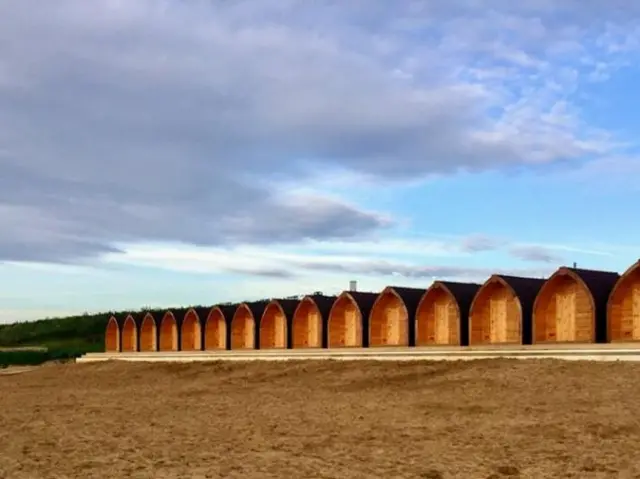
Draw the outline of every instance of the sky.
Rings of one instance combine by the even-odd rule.
[[[634,92],[640,79],[640,3],[629,0],[520,0],[379,1],[221,0],[26,0],[0,2],[0,323],[88,312],[208,304],[313,293],[338,294],[356,279],[359,291],[379,291],[389,284],[427,288],[435,279],[484,282],[493,272],[545,278],[561,265],[622,272],[640,258],[640,139],[640,98]]]

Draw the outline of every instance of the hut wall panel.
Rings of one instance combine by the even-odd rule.
[[[176,320],[173,315],[165,315],[162,320],[160,328],[160,351],[178,351],[178,329]]]
[[[435,306],[433,306],[425,300],[416,313],[416,344],[419,346],[435,343],[435,329],[434,310]]]
[[[607,318],[609,330],[608,336],[610,341],[640,341],[640,267],[627,275],[623,276],[619,283],[611,295]]]
[[[137,329],[134,319],[130,317],[125,320],[122,330],[122,350],[128,352],[133,352],[137,351]]]
[[[361,342],[359,339],[361,328],[361,318],[356,305],[350,302],[345,310],[344,320],[345,322],[345,346],[349,346],[353,347],[357,346],[361,346]]]
[[[506,335],[505,342],[518,344],[522,343],[522,317],[519,299],[512,294],[508,294],[505,298],[507,306],[507,315],[505,319],[506,323]]]
[[[395,293],[388,292],[381,296],[375,305],[370,316],[370,346],[377,346],[388,345],[397,346],[407,346],[409,343],[409,321],[408,314],[402,300]]]
[[[435,344],[443,345],[444,344],[449,344],[450,340],[450,330],[449,307],[448,303],[444,301],[439,303],[434,303],[434,340]]]
[[[182,351],[194,351],[201,350],[201,327],[198,316],[194,311],[190,310],[186,315],[182,323],[181,348]]]
[[[636,284],[632,291],[631,300],[631,307],[628,316],[632,319],[628,322],[630,323],[628,327],[632,332],[632,340],[640,339],[640,284]]]
[[[490,341],[493,343],[502,343],[507,341],[507,329],[508,325],[507,316],[507,300],[502,293],[493,297],[489,301],[489,331]]]
[[[252,314],[248,309],[243,307],[236,312],[232,321],[231,340],[231,349],[256,349],[255,338],[255,321]]]
[[[292,339],[293,343],[293,348],[308,348],[306,347],[318,348],[322,347],[322,319],[320,311],[314,302],[307,299],[303,301],[297,310],[292,323],[293,335]]]
[[[349,297],[343,297],[334,305],[329,322],[329,347],[362,347],[362,318],[357,306]]]
[[[214,309],[209,315],[205,324],[205,350],[213,350],[226,349],[226,322],[223,313],[218,309]]]
[[[108,321],[105,333],[105,352],[120,352],[120,329],[117,322],[116,318],[112,318]]]
[[[636,341],[640,340],[640,269],[636,269],[629,275],[622,279],[611,296],[608,314],[609,332],[610,341]]]
[[[157,351],[157,327],[154,319],[150,316],[146,315],[143,320],[140,329],[140,350],[144,352],[148,352]]]
[[[320,311],[314,306],[312,310],[308,314],[306,320],[306,328],[308,332],[306,346],[311,347],[318,348],[322,347],[322,319]]]

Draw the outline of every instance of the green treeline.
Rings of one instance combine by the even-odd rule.
[[[139,312],[105,312],[94,314],[85,314],[60,318],[47,319],[9,324],[0,326],[0,367],[10,365],[33,365],[52,360],[63,360],[78,357],[88,352],[100,352],[104,350],[105,329],[110,316],[122,317],[130,313],[136,314]]]
[[[63,360],[78,357],[89,352],[103,352],[105,345],[105,331],[109,318],[114,316],[121,321],[129,314],[136,316],[149,311],[158,321],[168,309],[175,311],[203,307],[201,306],[189,306],[178,308],[144,308],[137,311],[112,311],[94,314],[85,314],[74,316],[0,325],[0,368],[9,365],[35,365],[51,360]],[[265,298],[259,301],[267,302],[274,298]],[[293,296],[289,298],[299,299],[303,296]],[[224,303],[219,306],[230,305],[234,303]]]

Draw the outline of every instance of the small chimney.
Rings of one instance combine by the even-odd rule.
[[[357,290],[357,281],[353,280],[352,279],[349,283],[349,291],[354,292],[358,291]]]
[[[573,262],[573,268],[576,269],[577,267],[577,263],[575,262]]]

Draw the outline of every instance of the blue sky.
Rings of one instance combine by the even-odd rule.
[[[312,2],[272,0],[213,1],[139,0],[135,2],[60,0],[52,5],[28,0],[0,3],[0,301],[0,323],[81,312],[237,301],[314,292],[339,293],[355,278],[361,290],[378,291],[389,284],[426,287],[435,279],[483,282],[492,272],[542,277],[564,264],[622,272],[640,257],[640,227],[637,223],[640,165],[637,137],[640,101],[633,93],[639,75],[640,31],[632,21],[640,12],[637,2],[619,0],[613,5],[601,2],[483,1]]]

